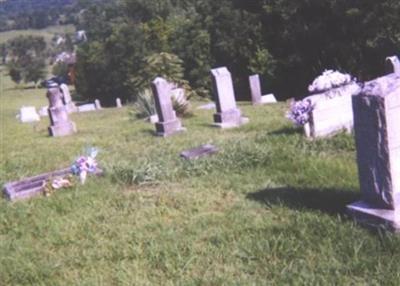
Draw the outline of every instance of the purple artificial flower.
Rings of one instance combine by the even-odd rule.
[[[298,126],[302,126],[309,122],[310,116],[310,114],[313,109],[313,105],[310,99],[306,99],[304,100],[292,103],[289,111],[287,114],[287,118],[291,120],[292,122]]]

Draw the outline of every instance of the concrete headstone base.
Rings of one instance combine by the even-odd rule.
[[[246,117],[242,117],[241,115],[241,111],[238,109],[234,109],[226,112],[214,114],[214,123],[213,125],[220,128],[233,128],[238,127],[249,122],[249,119]]]
[[[75,123],[70,121],[62,124],[51,126],[48,128],[49,132],[49,135],[55,137],[59,137],[71,135],[77,132],[76,124]]]
[[[355,219],[355,221],[364,226],[375,229],[385,229],[391,231],[395,233],[400,233],[400,221],[396,221],[395,216],[395,210],[377,208],[377,207],[363,201],[359,201],[347,206],[347,210],[350,215]]]
[[[182,132],[186,131],[186,128],[182,127],[182,124],[180,120],[178,119],[175,120],[167,122],[159,122],[155,123],[156,130],[156,134],[157,136],[166,137]]]
[[[273,104],[278,102],[275,97],[274,94],[269,94],[261,96],[259,101],[254,101],[253,100],[252,105],[257,106],[269,104]]]
[[[65,106],[68,113],[73,113],[78,112],[78,107],[72,102],[69,103],[65,105]]]
[[[241,117],[240,120],[240,122],[232,123],[216,123],[212,124],[212,126],[223,129],[227,129],[236,128],[246,124],[249,123],[249,118],[245,117]]]

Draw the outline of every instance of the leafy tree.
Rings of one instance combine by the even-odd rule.
[[[248,94],[247,78],[250,73],[258,73],[268,82],[268,86],[281,98],[305,96],[308,83],[326,68],[342,70],[365,80],[381,75],[384,71],[384,58],[399,52],[400,46],[400,27],[398,23],[400,12],[400,2],[389,0],[376,1],[372,0],[297,0],[253,0],[249,1],[235,0],[122,0],[92,5],[88,0],[78,28],[87,30],[89,41],[80,47],[78,53],[78,63],[79,93],[88,98],[95,92],[96,96],[107,98],[111,104],[116,95],[132,100],[151,75],[147,60],[149,56],[164,53],[173,54],[182,60],[183,78],[198,92],[205,94],[210,88],[209,71],[212,67],[227,66],[232,73],[237,94]]]
[[[67,79],[69,78],[68,72],[69,74],[69,69],[68,64],[67,64],[63,62],[59,62],[55,64],[54,64],[52,69],[52,73],[55,77],[56,76],[60,78]]]
[[[22,78],[25,83],[32,82],[37,83],[39,80],[44,78],[46,74],[46,43],[43,37],[31,36],[21,36],[16,38],[12,39],[7,42],[8,50],[10,58],[10,64],[8,65],[8,69],[10,76],[15,83],[20,83]]]
[[[2,44],[0,44],[0,52],[1,64],[6,64],[7,55],[8,53],[7,49],[7,45],[4,43]]]
[[[10,61],[7,66],[8,70],[8,73],[10,77],[14,82],[18,84],[21,82],[22,78],[22,73],[20,69],[15,63],[16,62]]]
[[[135,89],[140,90],[150,85],[151,82],[157,77],[162,77],[171,82],[181,83],[183,79],[183,63],[181,59],[177,56],[173,54],[163,52],[153,54],[145,58],[145,63],[144,67],[142,71],[139,75],[132,79],[132,83]]]

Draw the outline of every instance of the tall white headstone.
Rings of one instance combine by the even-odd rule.
[[[242,117],[240,109],[236,105],[234,90],[231,74],[226,67],[222,67],[215,69],[211,70],[212,79],[213,85],[213,93],[214,99],[216,104],[217,112],[214,116],[214,121],[216,126],[223,128],[228,128],[237,127],[243,124],[249,122],[247,118]]]
[[[182,126],[181,121],[176,117],[176,113],[173,109],[172,98],[171,100],[172,91],[171,86],[164,78],[158,77],[152,83],[152,89],[155,101],[156,109],[159,121],[155,123],[156,131],[156,135],[166,137],[185,130]]]

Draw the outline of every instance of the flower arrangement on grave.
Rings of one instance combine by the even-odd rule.
[[[360,86],[355,78],[348,74],[344,74],[337,71],[331,70],[325,70],[322,75],[319,76],[309,85],[308,90],[312,95],[318,94],[322,94],[328,98],[333,98],[337,96],[352,94],[356,94],[360,92]]]
[[[310,114],[313,109],[313,105],[311,101],[312,100],[306,99],[304,100],[295,102],[295,101],[291,103],[291,105],[290,109],[287,114],[287,118],[291,120],[294,124],[298,126],[302,126],[309,122],[310,116]]]
[[[55,191],[62,188],[70,188],[74,186],[74,179],[72,175],[67,175],[69,176],[53,178],[45,182],[44,185],[43,191],[45,196],[49,196]]]
[[[74,175],[79,176],[81,184],[84,184],[86,180],[87,174],[89,173],[93,174],[97,172],[97,162],[95,158],[96,158],[98,151],[96,148],[89,148],[86,152],[86,156],[81,156],[75,160],[74,164],[71,166],[71,170]]]
[[[360,87],[355,78],[348,74],[344,74],[333,70],[325,70],[322,74],[315,79],[308,87],[308,90],[311,94],[311,96],[297,102],[292,103],[286,117],[299,127],[309,122],[310,114],[315,106],[315,102],[311,98],[316,95],[320,95],[327,98],[333,98],[337,96],[352,94],[356,94],[360,91]]]

